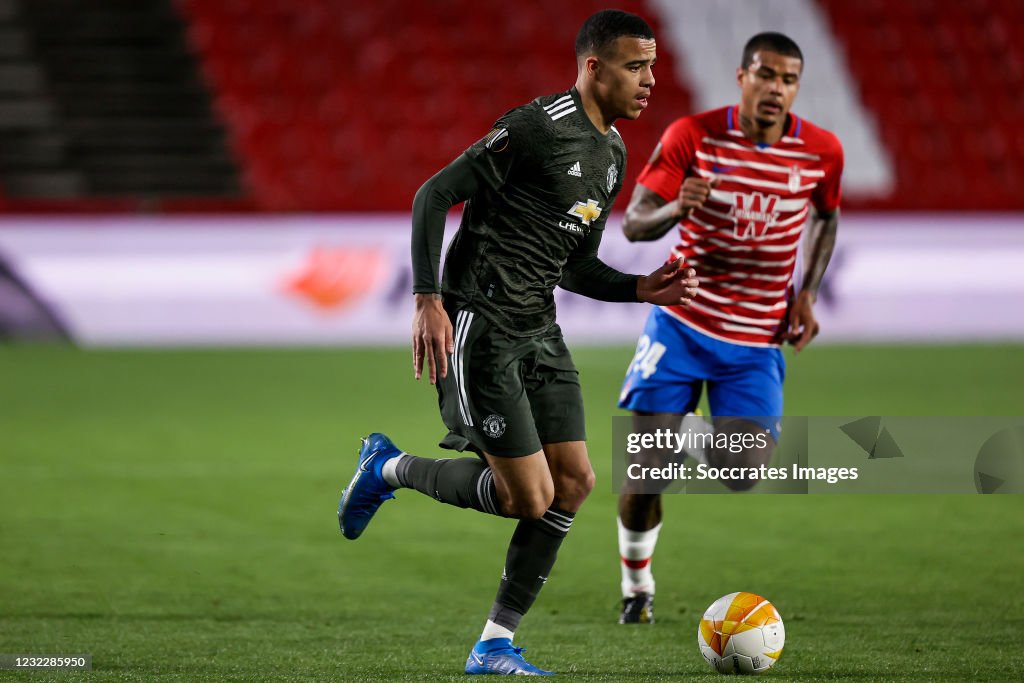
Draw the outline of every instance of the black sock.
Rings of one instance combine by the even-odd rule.
[[[521,520],[518,524],[509,546],[501,583],[488,619],[514,632],[521,619],[534,602],[554,565],[560,545],[568,532],[575,514],[552,507],[538,520]]]
[[[492,515],[503,516],[498,507],[492,470],[484,462],[477,458],[439,459],[422,458],[405,454],[396,466],[396,476],[402,486],[415,489],[444,503],[463,508],[472,508]]]

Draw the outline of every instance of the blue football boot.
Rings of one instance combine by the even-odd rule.
[[[542,676],[554,676],[554,672],[543,670],[527,662],[521,654],[526,648],[513,646],[509,638],[494,638],[484,641],[478,641],[471,652],[466,662],[465,674],[492,674]]]
[[[353,540],[360,536],[382,503],[395,497],[393,493],[395,488],[386,482],[382,475],[382,467],[386,461],[403,454],[387,437],[379,433],[374,433],[363,439],[355,474],[349,484],[342,492],[338,508],[338,519],[341,532],[346,538]]]

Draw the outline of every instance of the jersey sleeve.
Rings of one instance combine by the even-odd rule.
[[[818,212],[829,214],[834,213],[839,207],[841,196],[841,180],[844,164],[844,153],[841,145],[837,138],[830,136],[830,145],[828,154],[829,160],[825,168],[825,175],[814,190],[811,198],[813,205]]]
[[[621,272],[609,266],[599,259],[598,252],[604,231],[592,228],[573,252],[571,252],[563,268],[562,275],[559,285],[564,289],[601,301],[616,302],[637,302],[637,286],[638,276]]]
[[[464,154],[426,182],[415,195],[412,212],[412,223],[411,250],[414,278],[413,293],[440,293],[439,267],[446,217],[451,208],[476,194],[478,187],[478,178]]]
[[[679,188],[686,176],[687,169],[692,165],[696,150],[694,139],[694,124],[690,118],[682,118],[675,121],[666,129],[646,165],[638,177],[638,182],[662,197],[667,202],[677,198]]]
[[[528,105],[510,111],[497,120],[489,133],[466,150],[465,154],[480,179],[494,190],[499,190],[518,169],[527,168],[543,161],[546,126],[537,114]]]

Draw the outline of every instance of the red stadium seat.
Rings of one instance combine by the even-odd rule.
[[[502,112],[533,97],[567,87],[574,79],[571,46],[575,30],[586,16],[605,5],[594,0],[572,0],[544,5],[523,2],[512,12],[500,4],[450,0],[422,3],[382,0],[371,3],[340,3],[333,0],[178,0],[195,47],[257,204],[270,208],[319,208],[327,210],[406,210],[418,185],[485,132]],[[891,199],[865,200],[855,206],[894,208],[1024,208],[1024,194],[1011,187],[1024,165],[1024,142],[1012,132],[1024,113],[1024,8],[1022,0],[820,0],[837,39],[844,45],[861,97],[878,118],[881,135],[896,165],[897,190]],[[659,42],[657,104],[638,121],[621,127],[634,159],[644,158],[668,122],[691,111],[690,95],[673,77],[673,58],[667,41]],[[651,17],[656,16],[642,0],[626,0],[617,6]],[[642,164],[631,162],[625,182],[630,187]]]
[[[202,59],[204,74],[229,129],[249,187],[258,205],[273,209],[310,208],[333,210],[407,209],[418,186],[468,145],[481,137],[504,111],[534,97],[568,87],[575,77],[571,48],[575,30],[585,17],[604,6],[595,0],[571,0],[543,7],[526,3],[510,13],[504,6],[460,0],[414,3],[386,0],[370,3],[339,3],[328,0],[180,0],[180,7],[190,24],[189,37]],[[652,149],[662,129],[677,116],[690,112],[689,95],[669,78],[659,80],[657,95],[666,106],[630,125],[629,141],[644,155]],[[619,5],[628,11],[652,15],[639,0],[627,0]],[[673,58],[664,43],[659,46],[660,68],[668,72]],[[634,165],[625,181],[631,183],[639,169]]]
[[[1014,131],[1024,109],[1024,52],[1024,3],[1019,0],[859,0],[819,0],[830,18],[831,28],[848,53],[858,57],[849,61],[864,98],[880,120],[883,139],[896,162],[897,188],[892,200],[864,204],[897,208],[1024,209],[1024,195],[1011,187],[1024,161],[1024,145]]]

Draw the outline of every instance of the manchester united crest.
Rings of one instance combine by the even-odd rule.
[[[482,429],[486,435],[492,438],[499,438],[504,434],[506,427],[505,417],[491,413],[482,423]]]

